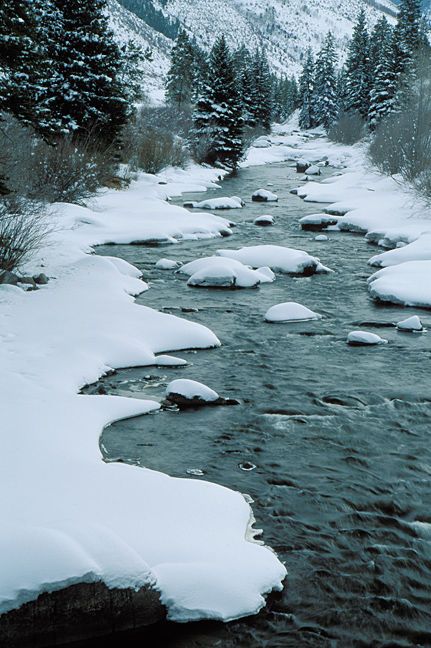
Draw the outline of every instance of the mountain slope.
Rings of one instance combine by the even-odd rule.
[[[167,16],[178,20],[184,29],[205,49],[209,49],[218,35],[224,33],[231,48],[243,44],[252,49],[258,47],[265,48],[272,68],[279,74],[298,74],[304,52],[310,46],[316,52],[328,30],[333,30],[341,59],[343,59],[355,19],[361,8],[365,8],[370,26],[384,13],[393,21],[396,11],[396,4],[389,0],[295,0],[154,0],[153,5]],[[163,77],[169,65],[169,53],[172,42],[164,36],[155,31],[120,5],[116,0],[110,0],[110,11],[115,31],[120,38],[134,37],[153,49],[154,61],[147,64],[148,84],[148,94],[158,100],[162,95]]]

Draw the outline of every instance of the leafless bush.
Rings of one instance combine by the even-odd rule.
[[[382,172],[394,175],[398,174],[426,196],[431,197],[431,74],[428,61],[420,59],[417,65],[415,82],[412,84],[410,100],[402,111],[391,115],[380,124],[375,133],[369,152],[371,160]]]
[[[77,143],[70,138],[63,138],[54,145],[50,145],[39,139],[28,129],[24,128],[14,120],[8,119],[0,132],[0,174],[6,178],[8,188],[16,195],[37,201],[52,202],[60,201],[67,202],[82,203],[94,194],[115,172],[115,164],[113,160],[113,151],[105,147],[101,147],[91,135]]]
[[[0,202],[0,284],[2,280],[2,275],[7,271],[11,272],[17,269],[37,251],[51,230],[47,220],[46,210],[43,205],[23,199],[13,198],[3,198]]]
[[[189,158],[188,153],[184,146],[183,141],[177,134],[178,130],[174,123],[165,122],[166,115],[171,113],[171,107],[165,110],[159,109],[144,108],[138,114],[133,122],[127,128],[123,136],[123,158],[134,170],[141,169],[148,173],[157,173],[167,166],[173,166],[184,167]]]
[[[366,127],[364,121],[358,113],[343,113],[335,123],[328,129],[328,136],[332,141],[348,145],[353,145],[362,139],[366,133]]]

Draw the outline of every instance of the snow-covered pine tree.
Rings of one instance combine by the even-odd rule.
[[[421,0],[401,0],[397,23],[394,30],[393,51],[393,56],[394,68],[398,78],[398,89],[394,108],[399,109],[409,101],[409,87],[413,82],[415,71],[415,59],[421,43],[422,21]]]
[[[369,48],[369,38],[366,21],[366,15],[363,8],[359,14],[353,30],[353,34],[349,46],[345,70],[346,87],[344,97],[344,110],[349,111],[358,112],[361,116],[365,118],[368,112],[369,106],[371,82]]]
[[[396,110],[396,96],[399,83],[399,79],[394,60],[394,36],[389,28],[386,32],[380,34],[381,38],[378,63],[373,75],[373,82],[370,94],[370,103],[368,117],[371,129],[375,129],[381,120]]]
[[[106,9],[106,0],[52,0],[62,17],[61,24],[55,31],[51,30],[51,45],[52,57],[55,64],[51,74],[49,106],[52,113],[57,116],[61,123],[61,134],[72,133],[76,136],[86,135],[91,131],[96,133],[100,138],[109,143],[115,140],[121,128],[126,122],[131,110],[127,89],[121,82],[121,72],[122,58],[120,51],[109,28]]]
[[[299,101],[299,90],[297,81],[295,76],[292,75],[290,79],[287,80],[286,108],[286,112],[285,116],[288,117],[297,109]]]
[[[166,100],[180,109],[191,103],[194,86],[196,79],[196,69],[195,50],[186,32],[182,30],[179,32],[171,53],[171,65],[167,75],[166,90]]]
[[[233,57],[242,105],[243,123],[246,128],[254,128],[256,125],[256,120],[254,112],[254,86],[253,61],[250,53],[244,45],[234,53]]]
[[[337,59],[334,42],[334,38],[331,32],[328,32],[321,49],[317,57],[315,67],[314,95],[315,97],[315,116],[317,124],[329,128],[336,120],[339,113],[339,109],[337,93],[337,78],[335,68]]]
[[[391,40],[392,34],[392,29],[386,17],[387,16],[382,16],[376,23],[370,36],[369,49],[370,69],[371,79],[373,80],[377,69],[383,57],[384,44]]]
[[[315,116],[314,78],[314,62],[311,48],[308,48],[299,81],[299,101],[300,107],[299,124],[301,128],[306,129],[312,128],[316,125]]]
[[[270,130],[272,114],[272,82],[270,70],[266,56],[263,51],[257,50],[254,55],[252,67],[253,81],[252,104],[252,112],[256,125],[262,126],[266,132]]]
[[[238,89],[234,63],[223,35],[215,42],[210,55],[208,80],[197,102],[193,117],[193,127],[191,135],[193,149],[199,160],[236,171],[243,152],[242,129],[242,110],[241,99]]]

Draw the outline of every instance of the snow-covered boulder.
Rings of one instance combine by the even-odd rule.
[[[180,272],[189,276],[187,285],[195,287],[216,288],[249,288],[256,287],[262,283],[268,283],[274,281],[275,277],[274,273],[268,268],[261,268],[254,270],[239,261],[232,259],[215,256],[200,258],[181,267]]]
[[[260,189],[256,191],[255,191],[252,196],[252,201],[257,202],[277,202],[278,200],[278,196],[272,192],[268,190],[264,189]]]
[[[423,332],[424,328],[420,319],[418,316],[412,316],[408,318],[397,323],[397,330],[405,332]]]
[[[265,321],[270,322],[294,322],[307,321],[321,319],[321,315],[298,303],[294,302],[286,302],[275,305],[268,309],[265,315]]]
[[[270,267],[273,271],[294,274],[304,274],[311,275],[324,269],[317,258],[313,257],[304,251],[286,247],[273,245],[259,245],[255,246],[244,247],[238,250],[217,250],[218,256],[234,259],[254,268],[258,268],[264,266]]]
[[[257,148],[270,148],[272,144],[270,139],[266,136],[262,136],[258,138],[252,143],[252,147]]]
[[[236,196],[231,197],[220,197],[208,199],[198,202],[193,202],[185,203],[184,206],[196,209],[215,210],[219,210],[238,209],[242,208],[245,204],[243,200]]]
[[[308,167],[305,172],[307,176],[317,176],[321,175],[321,171],[319,166],[315,165],[312,165]]]
[[[161,258],[156,262],[155,267],[155,268],[163,270],[170,270],[178,268],[180,265],[180,263],[174,260],[169,259],[165,258]]]
[[[404,241],[399,241],[396,248],[374,256],[369,261],[369,265],[380,267],[387,267],[410,261],[427,260],[431,260],[431,234],[425,234],[407,245]]]
[[[218,393],[202,383],[188,379],[178,379],[169,383],[166,389],[166,400],[177,405],[181,409],[207,406],[222,405],[227,405],[238,404],[238,401],[227,399],[220,397]]]
[[[310,162],[304,159],[299,159],[296,163],[296,172],[299,173],[305,173],[308,167],[309,168],[310,166]]]
[[[254,220],[254,224],[258,226],[270,226],[274,224],[274,217],[270,215],[263,215],[258,217]]]
[[[373,274],[368,280],[368,288],[370,293],[373,298],[380,301],[401,304],[408,306],[431,308],[431,260],[421,260],[419,261],[408,261],[394,266],[390,266],[382,269]]]
[[[369,332],[363,331],[353,331],[348,334],[347,343],[352,346],[365,346],[385,344],[388,341],[375,334]]]
[[[299,221],[301,228],[306,231],[320,231],[330,226],[337,225],[339,218],[323,213],[318,213],[316,214],[312,214],[302,217]]]
[[[328,236],[327,236],[323,234],[319,234],[321,235],[317,235],[314,239],[315,241],[320,242],[329,241]]]

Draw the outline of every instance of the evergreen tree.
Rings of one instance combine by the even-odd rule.
[[[386,17],[382,16],[377,22],[371,34],[369,48],[370,69],[371,79],[373,80],[377,69],[383,57],[384,45],[391,40],[392,34],[392,29]]]
[[[399,83],[399,80],[393,55],[394,49],[393,37],[388,33],[382,41],[378,64],[373,76],[374,76],[372,88],[370,94],[370,105],[368,114],[368,118],[370,126],[373,130],[381,120],[396,110],[396,95]]]
[[[185,31],[180,31],[174,45],[171,55],[171,65],[168,73],[166,85],[166,95],[167,101],[180,109],[186,105],[191,103],[196,77],[196,67],[195,50]]]
[[[236,75],[238,80],[240,96],[242,105],[243,123],[245,127],[252,128],[256,126],[256,118],[254,108],[254,102],[255,98],[254,87],[255,89],[253,70],[253,60],[249,52],[245,46],[243,46],[234,53],[233,59],[236,71]]]
[[[51,44],[52,58],[55,64],[51,73],[50,96],[47,103],[51,112],[59,118],[62,133],[72,133],[78,136],[94,131],[102,138],[108,142],[114,141],[120,129],[127,120],[130,113],[130,105],[127,90],[121,82],[122,55],[109,28],[106,13],[106,0],[54,0],[54,4],[61,14],[61,23],[55,31],[51,30]]]
[[[395,71],[398,78],[398,90],[394,108],[398,109],[408,102],[409,88],[413,81],[415,70],[415,58],[420,46],[421,42],[422,21],[421,4],[420,0],[401,0],[397,23],[394,30],[393,51],[393,62]]]
[[[305,60],[299,82],[299,97],[300,109],[299,124],[302,129],[309,129],[315,127],[314,83],[314,64],[313,55],[310,47],[307,51]]]
[[[209,63],[209,72],[207,82],[197,102],[193,119],[194,123],[192,131],[192,145],[201,160],[211,164],[229,168],[236,170],[243,152],[242,131],[242,113],[241,98],[238,90],[234,64],[224,37],[218,38],[211,51]]]
[[[252,69],[253,81],[251,110],[256,124],[262,126],[266,131],[270,131],[272,112],[272,87],[270,69],[264,52],[257,50],[253,58]]]
[[[368,113],[371,84],[369,49],[369,37],[366,25],[366,15],[363,8],[359,14],[358,18],[353,31],[353,35],[350,41],[345,73],[346,87],[344,99],[344,109],[347,111],[352,111],[360,113],[364,118]]]
[[[337,58],[335,49],[334,40],[332,33],[328,32],[322,47],[317,57],[315,68],[314,94],[315,96],[315,115],[317,124],[329,128],[336,121],[339,111],[337,92],[337,81],[335,69]]]

